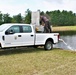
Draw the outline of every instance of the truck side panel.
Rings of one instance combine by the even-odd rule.
[[[47,39],[51,38],[53,41],[53,43],[57,43],[58,41],[58,33],[36,33],[36,36],[35,45],[39,45],[40,44],[44,45]]]

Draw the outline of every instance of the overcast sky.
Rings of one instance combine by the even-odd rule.
[[[39,10],[44,11],[48,11],[59,10],[63,11],[61,10],[74,11],[72,12],[76,13],[76,0],[0,0],[0,11],[5,14],[5,13],[9,13],[11,15],[16,15],[20,13],[22,14],[22,15],[26,13],[24,12],[28,9],[32,10],[30,11],[35,11]]]

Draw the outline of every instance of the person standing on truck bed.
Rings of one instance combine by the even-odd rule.
[[[48,18],[44,16],[40,16],[40,21],[41,25],[44,25],[44,33],[51,33],[52,31],[50,25],[49,19]]]

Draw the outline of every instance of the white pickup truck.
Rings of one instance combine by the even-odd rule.
[[[9,23],[11,24],[2,24],[0,27],[0,47],[3,48],[18,47],[23,46],[21,47],[26,46],[35,46],[33,47],[40,46],[44,46],[44,49],[47,50],[51,50],[53,48],[53,44],[54,44],[58,43],[59,39],[59,33],[36,33],[34,28],[33,25],[29,24],[15,24],[11,23],[13,24]]]

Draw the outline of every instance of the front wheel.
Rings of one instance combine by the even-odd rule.
[[[47,41],[44,46],[44,49],[47,50],[52,50],[53,48],[53,43],[51,41]]]

